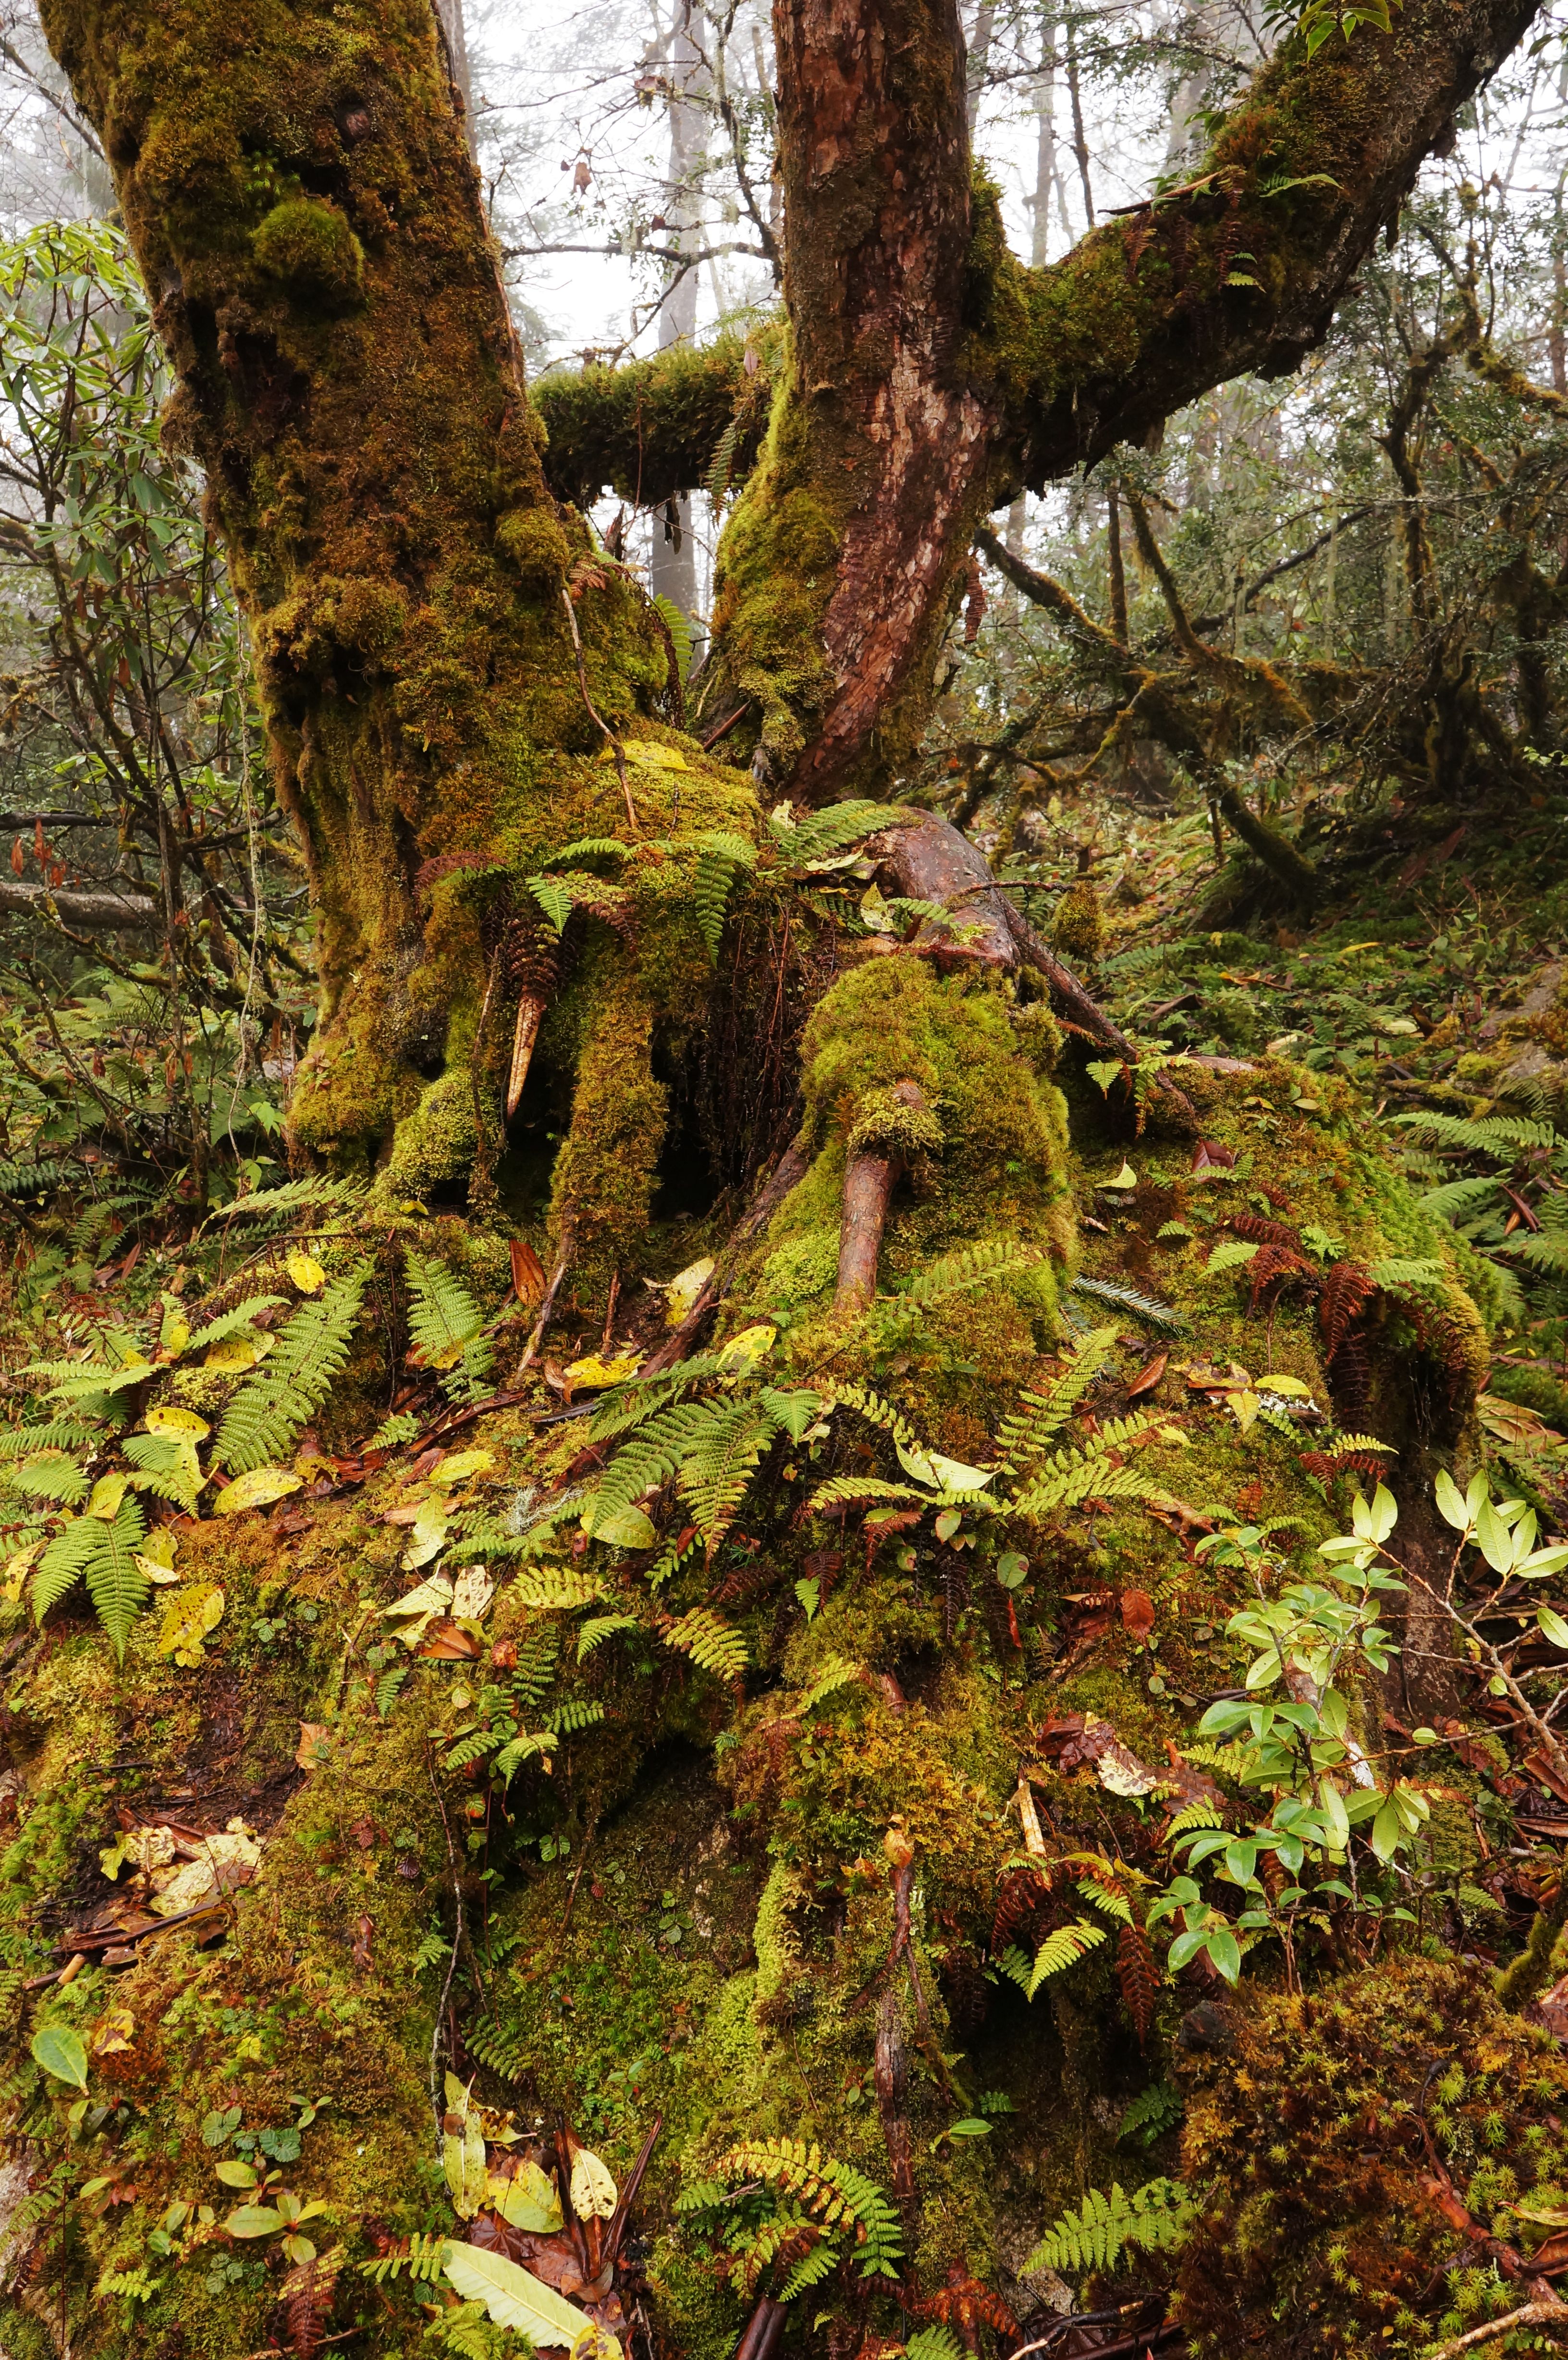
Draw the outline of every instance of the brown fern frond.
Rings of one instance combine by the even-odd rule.
[[[1267,1180],[1258,1182],[1258,1190],[1276,1211],[1286,1212],[1290,1211],[1290,1199],[1286,1191]]]
[[[1229,1228],[1239,1237],[1260,1245],[1286,1246],[1300,1251],[1302,1244],[1300,1230],[1289,1224],[1270,1220],[1252,1213],[1240,1213],[1232,1218]]]
[[[1154,2015],[1160,1986],[1160,1976],[1151,1944],[1143,1928],[1135,1922],[1119,1928],[1116,1946],[1116,1972],[1122,1996],[1140,2044],[1145,2046]]]
[[[1049,1901],[1052,1882],[1045,1863],[1013,1869],[1004,1880],[998,1896],[989,1947],[994,1958],[1014,1942],[1027,1936],[1021,1947],[1037,1947],[1040,1937],[1041,1917]]]
[[[1334,1262],[1324,1281],[1318,1306],[1319,1327],[1323,1340],[1325,1363],[1332,1363],[1340,1351],[1354,1322],[1358,1319],[1376,1290],[1370,1274],[1361,1263],[1348,1258]]]
[[[1333,1395],[1338,1422],[1346,1426],[1360,1425],[1369,1414],[1372,1379],[1371,1359],[1366,1337],[1360,1329],[1352,1328],[1343,1334],[1333,1362]]]
[[[1298,1454],[1299,1462],[1306,1473],[1326,1482],[1343,1474],[1354,1472],[1367,1480],[1377,1480],[1384,1473],[1386,1462],[1376,1453],[1353,1449],[1344,1449],[1328,1452],[1304,1451]]]
[[[972,1593],[967,1577],[959,1560],[951,1553],[945,1553],[939,1574],[942,1607],[944,1641],[951,1644],[961,1615],[972,1601]]]
[[[1400,1306],[1415,1328],[1419,1348],[1442,1371],[1448,1407],[1452,1412],[1466,1405],[1475,1388],[1470,1340],[1458,1320],[1444,1306],[1412,1294],[1400,1295]]]
[[[280,2291],[289,2353],[299,2356],[299,2360],[313,2360],[324,2343],[333,2303],[343,2249],[339,2245],[327,2255],[296,2266],[284,2279]]]
[[[1302,1277],[1315,1275],[1311,1265],[1301,1253],[1289,1244],[1263,1244],[1248,1267],[1249,1293],[1249,1313],[1257,1313],[1266,1295],[1281,1293],[1287,1285]]]

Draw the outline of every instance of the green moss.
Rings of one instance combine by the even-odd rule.
[[[260,271],[284,283],[296,300],[331,310],[343,310],[359,300],[364,291],[365,249],[339,207],[310,197],[286,199],[266,214],[254,235],[252,254]]]
[[[1546,1371],[1531,1367],[1500,1366],[1490,1373],[1489,1389],[1502,1398],[1535,1410],[1555,1431],[1568,1430],[1568,1387]]]
[[[589,1284],[606,1280],[646,1234],[667,1117],[668,1093],[651,1074],[652,1012],[634,987],[608,990],[595,1006],[593,1025],[578,1069],[570,1131],[554,1164],[550,1216],[556,1236]]]
[[[1103,906],[1091,880],[1082,878],[1064,897],[1055,914],[1052,930],[1053,945],[1066,960],[1094,970],[1103,955],[1105,942],[1105,921]]]

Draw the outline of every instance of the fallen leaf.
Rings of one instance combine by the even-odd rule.
[[[107,1523],[113,1523],[118,1514],[128,1485],[128,1477],[123,1473],[112,1473],[100,1478],[94,1486],[83,1513]]]
[[[602,1390],[623,1383],[635,1375],[641,1363],[639,1356],[632,1355],[607,1360],[598,1355],[590,1355],[570,1363],[564,1371],[565,1381],[572,1390]]]
[[[601,2159],[588,2149],[579,2147],[573,2158],[570,2187],[570,2196],[573,2211],[580,2219],[609,2219],[615,2212],[618,2196],[615,2183]]]
[[[331,1732],[327,1725],[301,1721],[299,1741],[295,1756],[296,1763],[307,1771],[314,1771],[327,1766],[332,1762],[334,1750]]]
[[[703,1258],[692,1263],[669,1282],[648,1282],[665,1294],[667,1322],[671,1327],[679,1327],[691,1311],[713,1272],[714,1263],[712,1258]]]
[[[457,1621],[481,1621],[487,1611],[495,1593],[495,1585],[483,1566],[471,1566],[460,1569],[453,1585],[451,1610],[452,1617]]]
[[[452,1661],[470,1660],[483,1653],[482,1642],[452,1620],[439,1620],[432,1622],[420,1637],[416,1652],[420,1658]]]
[[[1169,1362],[1169,1353],[1163,1351],[1155,1355],[1139,1370],[1127,1388],[1127,1398],[1131,1400],[1154,1390],[1164,1377]]]
[[[53,2024],[41,2027],[31,2038],[30,2052],[35,2061],[50,2076],[83,2092],[87,2090],[87,2053],[80,2033],[71,2026]]]
[[[1119,1191],[1132,1189],[1138,1185],[1138,1175],[1129,1163],[1125,1161],[1116,1176],[1104,1184],[1107,1188]]]
[[[253,1881],[261,1861],[261,1847],[242,1819],[231,1819],[225,1831],[204,1838],[200,1856],[184,1863],[176,1871],[158,1871],[153,1875],[154,1896],[148,1907],[159,1917],[173,1917]]]
[[[285,1267],[291,1281],[301,1293],[308,1295],[319,1293],[325,1284],[326,1273],[321,1262],[296,1247],[286,1257]]]
[[[475,1448],[442,1458],[438,1466],[430,1470],[429,1481],[444,1489],[453,1488],[474,1475],[491,1470],[495,1463],[494,1454],[485,1448]]]
[[[535,1250],[523,1240],[513,1239],[509,1246],[513,1289],[519,1302],[528,1307],[535,1307],[542,1299],[549,1284],[544,1268]]]
[[[1140,1644],[1148,1638],[1155,1624],[1155,1611],[1152,1601],[1145,1590],[1135,1589],[1121,1592],[1120,1610],[1124,1627]]]
[[[267,1505],[302,1488],[301,1478],[291,1470],[278,1465],[266,1465],[243,1474],[218,1494],[213,1505],[215,1513],[226,1515],[245,1513],[256,1508]]]
[[[563,2216],[559,2193],[553,2182],[537,2164],[527,2158],[517,2158],[510,2177],[490,2176],[487,2182],[488,2203],[509,2225],[534,2234],[552,2235],[563,2227]]]
[[[719,1355],[721,1365],[727,1372],[744,1372],[757,1366],[770,1351],[777,1338],[777,1327],[768,1323],[757,1323],[740,1331],[722,1347]]]
[[[1201,1139],[1194,1145],[1191,1168],[1195,1175],[1210,1175],[1234,1168],[1236,1160],[1235,1151],[1217,1142]]]
[[[112,2009],[101,2019],[93,2035],[92,2054],[96,2057],[127,2052],[132,2049],[136,2028],[136,2018],[130,2008],[120,2007]]]
[[[521,2331],[539,2348],[575,2347],[580,2337],[595,2335],[595,2323],[530,2273],[496,2253],[453,2241],[448,2246],[442,2267],[448,2279],[463,2300],[482,2301],[495,2324]],[[614,2338],[600,2337],[612,2360],[619,2360],[620,2347]]]
[[[224,1374],[241,1373],[256,1366],[262,1354],[257,1340],[240,1335],[219,1338],[208,1350],[203,1363],[204,1369]]]
[[[205,1636],[222,1621],[225,1604],[223,1590],[212,1583],[197,1583],[180,1590],[167,1601],[157,1651],[186,1667],[196,1667],[203,1660]]]
[[[211,1434],[210,1425],[194,1412],[179,1404],[158,1404],[147,1412],[144,1424],[147,1433],[158,1436],[188,1437],[193,1441],[201,1441]]]

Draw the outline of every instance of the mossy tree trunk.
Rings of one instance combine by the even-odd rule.
[[[588,541],[544,486],[539,444],[435,14],[426,0],[297,7],[62,0],[47,10],[48,35],[113,160],[117,190],[179,382],[165,432],[203,464],[254,638],[273,763],[307,851],[320,917],[321,1022],[290,1109],[293,1136],[308,1148],[387,1152],[399,1122],[408,1182],[439,1176],[455,1137],[471,1157],[490,1087],[485,1043],[470,1076],[488,977],[478,922],[461,881],[485,864],[533,866],[554,805],[609,826],[623,803],[580,683],[565,603],[567,578]],[[592,703],[613,729],[665,693],[668,657],[626,576],[593,575],[575,607]]]

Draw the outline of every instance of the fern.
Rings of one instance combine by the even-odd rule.
[[[38,1196],[54,1191],[68,1182],[78,1183],[82,1176],[79,1167],[58,1160],[49,1160],[32,1164],[0,1160],[0,1197]]]
[[[5,1478],[9,1487],[26,1496],[45,1499],[64,1505],[79,1505],[87,1496],[88,1480],[82,1466],[62,1452],[49,1451],[33,1455],[7,1468]]]
[[[1497,1197],[1500,1192],[1498,1181],[1486,1175],[1454,1180],[1422,1194],[1418,1201],[1425,1211],[1452,1221],[1456,1214],[1467,1213]]]
[[[996,1442],[1009,1471],[1019,1472],[1041,1455],[1066,1423],[1071,1412],[1101,1371],[1116,1345],[1117,1330],[1112,1326],[1090,1331],[1066,1360],[1062,1371],[1046,1393],[1026,1392],[1019,1396],[1024,1407],[1003,1419]]]
[[[249,1297],[230,1310],[218,1316],[191,1333],[185,1349],[188,1353],[202,1350],[250,1326],[262,1312],[281,1306],[288,1298],[270,1294]]]
[[[1542,1230],[1540,1234],[1518,1235],[1505,1241],[1497,1251],[1553,1276],[1568,1276],[1568,1232]]]
[[[738,878],[756,866],[756,849],[747,839],[729,831],[712,831],[701,836],[693,878],[693,901],[698,923],[712,962],[716,962],[730,897]]]
[[[816,2144],[785,2137],[742,2141],[718,2160],[714,2179],[682,2201],[682,2209],[692,2209],[699,2193],[707,2204],[728,2202],[727,2184],[759,2182],[792,2199],[826,2229],[854,2227],[863,2278],[882,2277],[896,2280],[903,2250],[902,2230],[896,2211],[880,2187],[853,2167],[823,2153]]]
[[[406,1662],[394,1666],[384,1671],[377,1681],[376,1692],[376,1708],[379,1719],[384,1721],[388,1718],[399,1693],[409,1676],[412,1666]]]
[[[601,1578],[572,1567],[546,1567],[524,1568],[517,1576],[510,1592],[518,1602],[538,1612],[571,1612],[597,1600],[604,1594]]]
[[[662,1632],[665,1644],[688,1655],[697,1667],[725,1678],[739,1678],[749,1666],[749,1655],[743,1636],[708,1607],[693,1607]]]
[[[410,1248],[405,1250],[405,1265],[410,1291],[409,1329],[422,1362],[436,1372],[446,1397],[460,1404],[481,1399],[494,1375],[494,1347],[483,1334],[484,1314],[464,1284],[440,1261],[420,1256]]]
[[[905,2360],[964,2360],[964,2348],[952,2329],[940,2323],[925,2325],[909,2336],[905,2347]]]
[[[1179,2123],[1185,2109],[1181,2092],[1167,2080],[1151,2085],[1130,2103],[1124,2112],[1116,2134],[1117,2144],[1135,2136],[1148,2148]]]
[[[577,1655],[580,1663],[614,1635],[640,1627],[637,1616],[626,1613],[613,1613],[606,1615],[590,1618],[582,1624],[579,1631]]]
[[[1420,1287],[1441,1283],[1446,1275],[1443,1264],[1436,1260],[1402,1257],[1388,1257],[1372,1264],[1369,1273],[1373,1284],[1386,1293],[1400,1287]]]
[[[822,2282],[837,2265],[840,2257],[837,2247],[831,2240],[824,2238],[797,2262],[780,2284],[777,2300],[787,2304],[801,2292]]]
[[[507,2033],[482,2025],[478,2029],[465,2035],[465,2046],[470,2055],[504,2081],[519,2081],[528,2069],[533,2055],[532,2044],[526,2034],[518,2032]]]
[[[1042,1251],[1017,1240],[973,1246],[942,1258],[912,1281],[909,1287],[889,1301],[898,1306],[924,1309],[954,1295],[996,1284],[1045,1260]]]
[[[821,1513],[830,1506],[843,1504],[854,1505],[874,1501],[909,1502],[929,1504],[931,1494],[906,1484],[874,1477],[844,1476],[831,1479],[818,1489],[811,1497],[811,1507],[813,1513]]]
[[[208,1220],[223,1222],[310,1210],[337,1211],[359,1203],[368,1192],[365,1183],[312,1175],[268,1189],[253,1191],[213,1211]]]
[[[704,482],[704,488],[715,510],[721,508],[731,483],[735,453],[739,443],[740,423],[739,419],[732,418],[724,429],[714,448]]]
[[[1108,2192],[1090,2191],[1080,2210],[1062,2214],[1021,2267],[1025,2278],[1040,2270],[1071,2271],[1076,2275],[1113,2269],[1126,2247],[1135,2245],[1148,2250],[1172,2250],[1182,2242],[1191,2218],[1191,2206],[1182,2184],[1160,2178],[1128,2195],[1116,2183]]]
[[[1148,1499],[1158,1490],[1130,1468],[1116,1465],[1096,1443],[1084,1448],[1060,1451],[1039,1466],[1032,1480],[1012,1502],[1014,1513],[1038,1518],[1075,1506],[1093,1497]]]
[[[828,858],[867,836],[896,825],[908,824],[916,815],[864,799],[852,799],[822,807],[796,822],[788,804],[778,805],[770,815],[769,826],[781,854],[791,868],[800,870]]]
[[[1391,1124],[1415,1131],[1437,1144],[1513,1162],[1517,1149],[1557,1150],[1568,1145],[1548,1123],[1497,1116],[1475,1120],[1424,1109],[1389,1118]]]
[[[147,1601],[151,1580],[134,1561],[146,1539],[146,1522],[136,1498],[127,1495],[112,1523],[89,1514],[72,1519],[44,1550],[32,1578],[32,1601],[35,1622],[41,1624],[44,1615],[82,1579],[121,1664],[130,1630]]]
[[[549,1732],[558,1740],[602,1723],[606,1716],[603,1702],[571,1697],[561,1700],[549,1714]]]
[[[1163,1333],[1179,1334],[1190,1333],[1191,1322],[1175,1307],[1125,1284],[1081,1276],[1070,1282],[1073,1291],[1112,1304]]]
[[[689,678],[693,652],[693,638],[690,620],[679,606],[664,594],[658,594],[651,602],[667,628],[674,652],[679,681],[683,690]]]
[[[126,1436],[122,1446],[126,1459],[142,1473],[142,1488],[191,1512],[205,1481],[190,1446],[174,1437],[147,1435]]]
[[[871,1388],[854,1382],[833,1384],[827,1397],[831,1404],[854,1410],[869,1423],[889,1433],[896,1445],[912,1453],[924,1454],[926,1446],[898,1408]]]
[[[71,1451],[103,1438],[98,1428],[67,1418],[57,1418],[33,1425],[0,1428],[0,1463],[48,1450]]]
[[[420,1430],[420,1420],[411,1413],[393,1413],[381,1422],[364,1446],[366,1450],[393,1450],[413,1440]]]
[[[830,1696],[856,1682],[863,1677],[863,1666],[835,1653],[829,1656],[795,1710],[802,1720]]]
[[[1109,1928],[1096,1921],[1078,1919],[1051,1932],[1042,1940],[1032,1961],[1016,1945],[1009,1946],[996,1961],[998,1970],[1018,1984],[1030,2001],[1043,1982],[1067,1970],[1109,1939]]]
[[[377,2284],[397,2278],[406,2269],[410,2279],[433,2283],[441,2278],[449,2242],[445,2235],[414,2233],[410,2237],[399,2239],[387,2253],[371,2257],[357,2266],[360,2273]]]
[[[231,1475],[241,1475],[277,1459],[325,1399],[345,1360],[372,1264],[362,1261],[315,1299],[298,1309],[281,1331],[269,1360],[240,1389],[227,1409],[216,1441],[215,1459]]]

